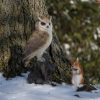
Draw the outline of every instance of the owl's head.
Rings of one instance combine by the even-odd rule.
[[[45,16],[47,17],[44,16],[42,17],[38,17],[38,21],[36,23],[35,27],[37,30],[44,31],[50,33],[52,33],[52,26],[51,17],[49,16]]]

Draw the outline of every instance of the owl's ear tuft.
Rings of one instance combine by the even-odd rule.
[[[38,16],[38,20],[41,21],[42,21],[41,17]]]

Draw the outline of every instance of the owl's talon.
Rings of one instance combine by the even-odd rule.
[[[25,63],[25,67],[27,67],[29,63],[29,61],[26,61]]]
[[[49,52],[46,51],[43,53],[47,54]]]
[[[41,62],[45,62],[45,58],[41,57],[36,59]]]

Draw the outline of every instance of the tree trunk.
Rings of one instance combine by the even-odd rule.
[[[61,81],[68,82],[69,82],[70,78],[70,72],[69,70],[70,64],[66,57],[65,52],[65,51],[60,44],[60,43],[55,33],[54,34],[53,40],[50,46],[45,54],[43,55],[46,60],[44,63],[38,62],[35,58],[33,59],[32,60],[28,68],[25,68],[24,66],[23,57],[23,53],[24,47],[29,37],[34,29],[34,25],[36,20],[37,20],[37,16],[44,16],[48,15],[47,9],[46,9],[44,0],[0,0],[0,67],[3,72],[3,74],[7,79],[13,77],[14,77],[17,75],[21,75],[22,72],[30,71],[27,80],[30,83],[47,83],[52,81],[59,82],[63,82]]]

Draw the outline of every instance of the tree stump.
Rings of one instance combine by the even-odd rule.
[[[24,67],[23,56],[23,51],[26,43],[29,37],[32,33],[34,29],[34,25],[36,20],[37,20],[37,16],[44,16],[48,15],[47,9],[45,5],[45,1],[43,0],[1,0],[0,3],[0,42],[4,43],[0,45],[0,51],[4,51],[2,53],[3,56],[0,56],[0,63],[5,62],[3,63],[7,63],[3,65],[3,64],[0,66],[4,68],[3,73],[3,75],[7,78],[14,77],[17,75],[21,75],[21,73],[26,71],[30,71],[30,72],[27,79],[28,83],[39,83],[43,84],[44,83],[48,83],[54,81],[59,83],[63,82],[67,82],[67,84],[70,80],[70,64],[66,56],[64,48],[62,47],[54,31],[53,40],[50,46],[45,54],[43,55],[46,60],[46,62],[42,63],[37,61],[34,57],[34,60],[33,58],[28,68],[26,68]],[[8,57],[6,60],[2,57],[4,56],[5,58],[6,56]],[[7,53],[4,55],[5,50]]]

